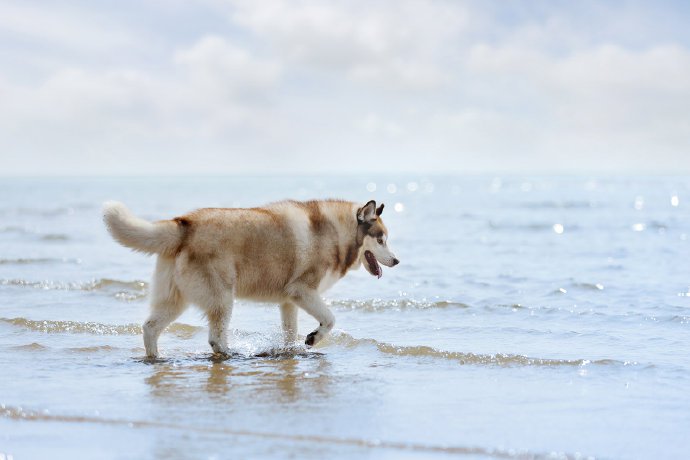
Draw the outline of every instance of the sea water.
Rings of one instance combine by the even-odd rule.
[[[233,458],[686,458],[690,449],[690,177],[654,177],[372,176],[157,178],[0,178],[0,459]],[[389,243],[402,263],[376,279],[363,270],[349,274],[324,295],[337,318],[334,332],[315,348],[283,349],[278,306],[237,301],[231,323],[231,356],[212,356],[202,315],[193,306],[161,336],[159,361],[145,361],[140,326],[147,316],[147,296],[154,259],[119,246],[107,234],[101,220],[101,203],[112,198],[123,202],[139,216],[154,220],[170,218],[199,207],[252,207],[279,199],[332,198],[384,202]],[[300,312],[301,340],[317,323]]]

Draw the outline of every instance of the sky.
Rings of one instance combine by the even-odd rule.
[[[236,0],[0,1],[0,175],[96,175],[411,172],[440,173],[593,174],[690,173],[690,1],[441,1],[373,0],[330,1]]]

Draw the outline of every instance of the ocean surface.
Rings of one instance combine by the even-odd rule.
[[[0,178],[0,458],[35,459],[424,458],[564,458],[681,459],[690,456],[690,177],[371,176],[331,177],[115,178]],[[112,198],[123,202],[138,215],[150,219],[166,219],[199,207],[253,206],[284,199],[331,198],[384,202],[389,243],[402,263],[376,279],[362,270],[351,273],[324,295],[337,317],[332,335],[313,349],[283,350],[277,306],[238,301],[232,317],[231,356],[224,360],[211,355],[205,321],[193,306],[160,337],[161,360],[145,361],[140,326],[147,315],[147,295],[154,259],[125,249],[110,239],[101,222],[101,203]],[[301,339],[317,324],[300,312]]]

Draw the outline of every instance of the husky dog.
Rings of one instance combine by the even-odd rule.
[[[305,342],[309,347],[319,342],[334,327],[335,317],[319,295],[350,271],[363,265],[370,274],[379,278],[383,275],[379,263],[389,267],[397,265],[399,261],[387,245],[387,230],[380,217],[385,205],[377,206],[373,200],[362,206],[352,202],[337,200],[318,201],[285,201],[254,208],[203,208],[170,220],[151,222],[136,217],[120,202],[105,202],[103,209],[105,223],[112,237],[122,245],[144,253],[158,255],[151,291],[151,314],[143,325],[144,341],[147,357],[158,356],[157,341],[162,331],[182,314],[190,302],[203,309],[209,323],[209,343],[215,353],[228,353],[227,332],[235,297],[279,303],[284,334],[286,344],[293,344],[297,337],[297,306],[319,321],[319,327],[307,335]]]

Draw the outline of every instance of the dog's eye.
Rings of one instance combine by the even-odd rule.
[[[378,239],[377,237],[377,241],[379,244],[383,244],[383,238],[379,237]]]

